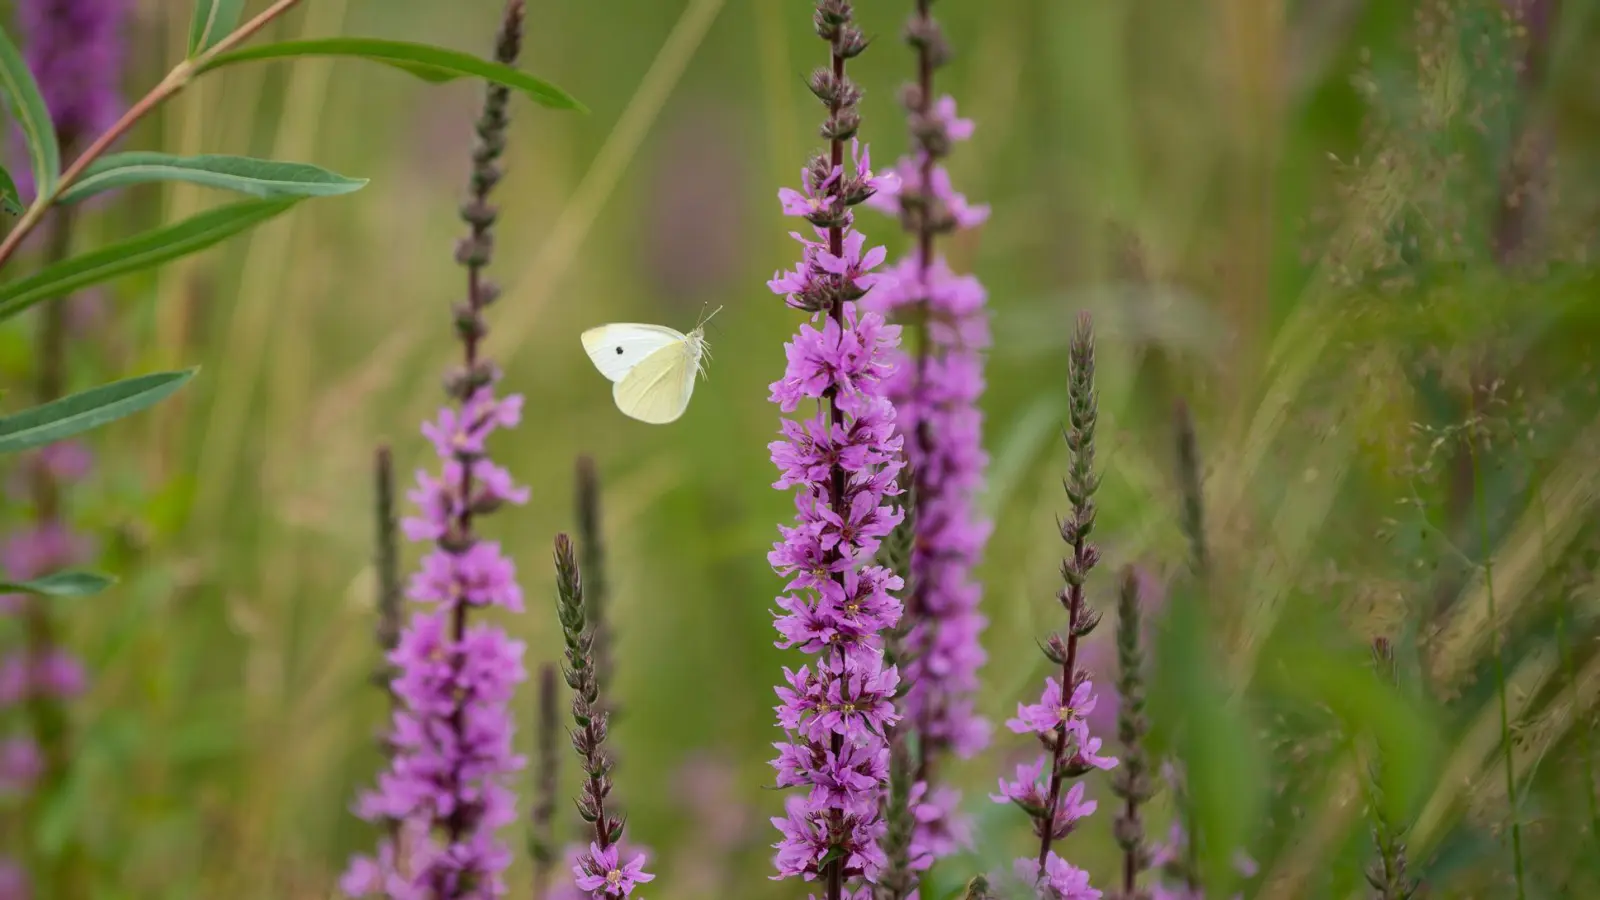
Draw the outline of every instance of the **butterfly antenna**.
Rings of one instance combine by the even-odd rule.
[[[717,313],[721,311],[722,307],[720,306],[712,311],[708,314],[704,314],[704,308],[710,304],[704,304],[702,308],[703,314],[699,322],[699,327],[703,327],[711,321]]]

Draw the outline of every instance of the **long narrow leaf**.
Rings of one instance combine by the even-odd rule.
[[[192,57],[212,47],[235,28],[243,12],[244,0],[196,0],[191,22],[188,53]]]
[[[1370,737],[1381,755],[1380,783],[1383,811],[1391,822],[1408,822],[1437,762],[1437,732],[1430,711],[1405,696],[1399,689],[1382,681],[1362,654],[1340,652],[1330,647],[1330,635],[1338,635],[1338,625],[1319,615],[1306,615],[1274,638],[1263,679],[1272,689],[1308,708],[1325,708],[1339,718],[1351,738]]]
[[[425,44],[369,38],[327,38],[270,43],[231,51],[214,57],[201,68],[202,72],[243,62],[283,59],[310,56],[328,56],[366,59],[400,69],[431,83],[441,83],[468,76],[481,78],[501,84],[518,91],[548,108],[587,111],[583,105],[557,86],[511,67],[469,54]]]
[[[63,193],[60,202],[73,203],[102,192],[141,183],[168,181],[183,181],[236,192],[260,198],[331,196],[354,192],[368,183],[366,179],[349,178],[310,164],[265,160],[242,156],[206,155],[187,157],[155,152],[128,152],[105,157],[97,161]]]
[[[0,165],[0,211],[8,215],[19,216],[23,214],[24,210],[21,204],[20,195],[15,183],[8,170]]]
[[[0,454],[18,452],[53,443],[140,411],[168,397],[191,379],[197,370],[149,374],[104,385],[0,418]]]
[[[98,593],[115,583],[115,579],[97,573],[81,571],[69,571],[56,573],[20,583],[0,579],[0,594],[19,593],[53,597],[81,597]]]
[[[50,266],[35,274],[0,286],[0,322],[44,300],[65,295],[118,276],[142,270],[207,248],[231,236],[278,215],[295,204],[294,198],[247,201],[203,212],[181,222],[121,241]]]
[[[53,191],[61,170],[60,151],[52,119],[35,80],[19,50],[4,30],[0,28],[0,92],[10,113],[20,128],[27,144],[34,178],[36,197],[47,196]]]
[[[1236,853],[1248,847],[1263,810],[1266,796],[1265,753],[1241,698],[1231,698],[1208,619],[1193,586],[1181,586],[1173,592],[1157,643],[1151,709],[1156,728],[1172,736],[1187,787],[1189,840],[1199,842],[1197,860],[1207,896],[1231,896],[1240,878],[1234,862]]]

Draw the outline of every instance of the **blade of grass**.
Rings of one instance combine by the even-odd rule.
[[[284,397],[294,394],[310,375],[305,336],[295,348],[284,342],[283,331],[299,328],[320,288],[296,281],[309,278],[317,267],[290,264],[301,229],[291,222],[254,231],[238,271],[234,303],[223,320],[217,353],[228,362],[216,382],[196,464],[194,505],[188,523],[192,533],[237,534],[237,520],[231,517],[241,485],[253,485],[255,501],[287,483],[282,470],[303,454],[303,421]],[[259,896],[259,886],[272,883],[291,851],[285,822],[296,814],[292,798],[271,785],[300,782],[304,755],[277,753],[271,735],[301,731],[307,699],[297,648],[306,637],[299,587],[306,574],[305,545],[271,515],[251,529],[258,551],[244,558],[257,560],[256,585],[249,600],[258,625],[239,664],[244,676],[242,722],[246,737],[240,767],[245,775],[237,810],[250,812],[230,823],[238,832],[235,853],[221,854],[208,873],[214,890],[222,896]],[[277,120],[256,121],[255,127],[270,129],[272,158],[315,158],[337,59],[302,59],[289,69]],[[308,6],[304,17],[282,37],[343,31],[348,15],[348,0],[325,0]],[[251,441],[265,441],[263,471],[250,467]]]
[[[1589,819],[1589,835],[1595,846],[1596,858],[1600,860],[1600,794],[1595,781],[1592,719],[1576,717],[1576,711],[1585,696],[1592,700],[1592,691],[1580,691],[1572,636],[1569,632],[1572,620],[1572,599],[1570,591],[1560,590],[1556,599],[1556,629],[1555,640],[1569,691],[1570,725],[1578,729],[1577,740]],[[1542,569],[1546,572],[1553,571],[1555,563],[1549,551],[1548,535],[1549,529],[1544,490],[1544,480],[1547,467],[1542,460],[1533,459],[1534,476],[1530,488],[1532,503],[1538,519],[1538,532],[1542,558]],[[1586,672],[1593,673],[1596,664],[1592,663]]]
[[[285,278],[299,268],[290,264],[289,253],[297,226],[288,219],[253,231],[240,270],[238,295],[228,314],[220,357],[229,363],[221,367],[201,442],[196,477],[196,493],[191,523],[198,533],[217,533],[235,487],[245,430],[256,419],[253,395],[262,373],[265,349],[271,339],[274,313],[283,322],[292,310],[283,307],[296,301],[285,292]],[[310,158],[315,151],[319,121],[327,100],[333,64],[329,59],[302,60],[292,70],[271,154],[272,158]],[[339,27],[344,17],[344,0],[311,7],[317,28]]]
[[[519,350],[532,344],[528,335],[537,323],[543,305],[567,269],[578,257],[577,252],[681,77],[726,0],[691,0],[680,16],[576,190],[556,218],[548,239],[509,289],[500,305],[504,314],[488,338],[486,351],[509,370]]]
[[[1501,695],[1497,695],[1485,703],[1456,741],[1456,748],[1441,768],[1437,786],[1417,817],[1408,842],[1416,859],[1426,858],[1445,835],[1459,810],[1459,805],[1477,779],[1478,773],[1498,767],[1495,752],[1501,745]],[[1504,714],[1507,720],[1520,720],[1526,717],[1535,699],[1559,672],[1559,655],[1550,646],[1543,646],[1526,656],[1507,680],[1505,694],[1507,702]]]
[[[1512,617],[1535,596],[1533,590],[1543,572],[1542,560],[1547,554],[1557,558],[1569,548],[1600,503],[1600,469],[1593,465],[1592,449],[1600,439],[1600,416],[1575,437],[1548,477],[1535,484],[1536,499],[1524,510],[1490,562],[1496,574],[1493,596],[1488,582],[1475,580],[1452,607],[1449,620],[1443,623],[1430,666],[1432,680],[1445,690],[1457,684],[1479,659],[1484,644],[1490,640],[1496,628],[1495,606],[1502,617]]]
[[[1482,466],[1479,456],[1479,442],[1469,430],[1468,448],[1479,522],[1486,609],[1499,714],[1499,724],[1504,764],[1505,789],[1508,800],[1513,867],[1518,900],[1525,900],[1526,893],[1520,818],[1517,808],[1516,787],[1512,754],[1513,747],[1506,691],[1506,675],[1501,643],[1500,619],[1496,614],[1493,557],[1490,547],[1491,535],[1487,496],[1484,489]],[[1477,420],[1475,391],[1468,391],[1468,413],[1471,420]]]
[[[792,98],[793,70],[790,66],[788,48],[788,32],[782,12],[782,0],[760,0],[757,16],[757,43],[761,49],[761,74],[765,100],[763,104],[769,145],[769,177],[775,178],[787,174],[796,144]]]

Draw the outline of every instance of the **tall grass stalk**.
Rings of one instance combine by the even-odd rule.
[[[1483,555],[1483,567],[1492,660],[1498,708],[1500,736],[1508,810],[1517,900],[1525,900],[1526,892],[1521,830],[1516,789],[1512,739],[1506,689],[1506,677],[1501,638],[1501,626],[1497,614],[1488,506],[1479,451],[1479,440],[1476,432],[1479,422],[1475,391],[1469,390],[1468,397],[1469,428],[1465,431],[1480,529],[1480,551]]]

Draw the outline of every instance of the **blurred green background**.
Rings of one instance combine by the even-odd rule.
[[[1263,867],[1253,897],[1358,897],[1369,851],[1362,772],[1374,745],[1393,761],[1390,787],[1434,897],[1594,896],[1600,889],[1591,740],[1600,675],[1596,636],[1600,420],[1594,352],[1600,286],[1588,265],[1599,215],[1594,2],[1567,1],[1549,40],[1487,0],[1128,0],[945,0],[935,5],[958,54],[939,79],[979,130],[950,160],[958,190],[994,208],[988,225],[946,245],[953,262],[988,285],[995,333],[985,408],[992,465],[984,504],[996,527],[983,570],[990,660],[981,704],[998,725],[1044,676],[1033,642],[1056,624],[1067,345],[1078,309],[1095,313],[1099,337],[1102,568],[1090,587],[1109,616],[1092,641],[1109,678],[1113,570],[1130,561],[1171,574],[1185,557],[1174,468],[1173,402],[1187,397],[1199,424],[1215,582],[1157,653],[1157,741],[1188,715],[1218,828],[1245,841]],[[51,855],[75,844],[91,862],[96,897],[329,897],[344,860],[375,837],[348,809],[379,764],[370,472],[375,445],[392,442],[401,473],[432,463],[416,426],[441,402],[440,375],[455,356],[448,309],[465,291],[452,251],[481,86],[429,86],[378,67],[314,60],[210,74],[135,133],[129,148],[235,153],[309,162],[373,182],[357,195],[313,203],[211,252],[111,286],[109,312],[74,349],[75,385],[200,362],[202,375],[177,399],[95,436],[104,466],[71,500],[75,521],[99,534],[118,589],[62,611],[63,628],[94,674],[90,697],[72,709],[78,765],[32,837]],[[766,550],[793,510],[766,457],[778,414],[764,399],[798,319],[763,284],[796,255],[775,198],[816,146],[819,111],[802,78],[826,58],[801,0],[544,0],[532,3],[524,67],[581,98],[587,117],[515,104],[493,274],[503,286],[488,344],[528,412],[493,448],[535,497],[491,522],[520,565],[530,611],[499,621],[528,644],[530,665],[556,658],[550,539],[573,526],[574,457],[591,453],[602,475],[617,659],[617,790],[633,838],[661,853],[650,898],[800,897],[801,886],[768,882],[773,681],[800,657],[773,649]],[[714,362],[683,420],[657,429],[621,417],[577,342],[583,328],[621,319],[690,327],[709,305]],[[496,0],[313,0],[277,29],[278,36],[363,34],[487,51],[501,8]],[[884,168],[908,143],[895,92],[913,69],[898,35],[911,3],[870,0],[857,14],[875,44],[851,69],[867,92],[862,133]],[[950,769],[980,822],[978,856],[940,866],[945,890],[1026,846],[1022,816],[985,798],[1028,743],[999,728],[988,755]],[[191,185],[130,190],[86,226],[85,244],[192,213],[222,199]],[[135,97],[182,55],[189,3],[140,3],[128,92]],[[1093,783],[1103,808],[1063,849],[1098,875],[1114,867],[1109,792]],[[1381,633],[1400,645],[1401,689],[1374,680],[1359,647]],[[9,384],[27,377],[30,327],[0,332],[0,370]],[[898,255],[906,242],[891,219],[864,212],[859,225]],[[531,750],[532,689],[518,702],[519,746]]]

